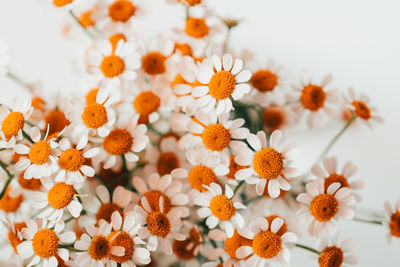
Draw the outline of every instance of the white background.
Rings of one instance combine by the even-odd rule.
[[[400,36],[400,5],[399,1],[341,0],[332,1],[312,0],[273,1],[269,0],[248,1],[232,0],[210,1],[220,15],[244,19],[243,23],[233,31],[230,45],[235,48],[248,48],[255,51],[259,61],[263,62],[272,57],[296,74],[304,67],[310,68],[318,79],[329,72],[335,75],[334,83],[340,90],[345,90],[350,86],[369,95],[385,120],[384,124],[377,127],[372,131],[362,124],[348,131],[333,149],[331,154],[338,155],[341,165],[348,160],[352,160],[360,169],[356,177],[365,180],[366,186],[362,193],[364,199],[361,206],[381,210],[384,200],[394,201],[400,197],[400,122],[400,109],[399,105],[400,93]],[[62,90],[70,92],[77,92],[81,89],[74,75],[71,58],[80,54],[88,46],[88,41],[78,28],[72,28],[72,36],[75,40],[68,40],[61,36],[61,25],[67,23],[75,27],[72,20],[62,11],[49,8],[45,0],[37,2],[32,0],[0,0],[0,38],[10,45],[13,58],[12,69],[27,81],[42,81],[48,90]],[[383,238],[387,231],[381,227],[353,222],[345,222],[340,224],[343,230],[343,237],[353,236],[358,246],[356,253],[360,260],[359,266],[400,266],[400,252],[393,246],[389,246]],[[321,130],[304,130],[290,137],[290,141],[299,142],[303,152],[302,160],[310,164],[317,156],[327,142],[342,126],[338,123],[334,123]],[[140,25],[145,30],[165,28],[165,24],[179,25],[180,16],[175,14],[173,8],[161,5],[159,1],[152,5],[153,1],[143,1],[147,4],[145,10],[158,14]],[[9,103],[13,96],[24,94],[24,90],[7,79],[0,81],[1,102]],[[292,266],[316,266],[315,262],[309,259],[308,252],[293,249]]]

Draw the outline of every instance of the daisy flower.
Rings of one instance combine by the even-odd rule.
[[[292,105],[292,109],[298,117],[298,121],[305,111],[309,113],[307,121],[309,128],[318,127],[323,127],[325,122],[322,114],[326,114],[330,117],[334,117],[337,115],[334,109],[329,105],[336,103],[338,90],[334,89],[330,90],[326,90],[326,88],[332,80],[332,75],[326,75],[320,83],[315,83],[311,82],[311,78],[305,76],[300,86],[292,86],[296,90],[296,94],[292,96],[288,96],[288,101],[297,102]]]
[[[282,130],[286,128],[291,122],[288,112],[287,107],[283,106],[272,105],[263,109],[262,117],[264,125],[264,127],[268,133],[271,133],[276,130]]]
[[[112,262],[109,257],[123,257],[125,254],[125,250],[124,246],[120,246],[112,243],[108,238],[111,233],[112,227],[113,226],[103,220],[99,227],[94,226],[93,224],[89,224],[85,227],[86,233],[82,233],[80,240],[77,240],[74,245],[75,249],[82,251],[83,252],[77,252],[77,256],[75,259],[75,263],[79,266],[93,266],[91,267],[108,265],[113,267]]]
[[[197,105],[205,114],[214,109],[217,115],[230,112],[233,108],[231,99],[238,100],[243,97],[243,95],[250,92],[250,86],[246,83],[251,77],[251,72],[248,70],[242,70],[243,65],[243,61],[238,58],[234,60],[231,54],[224,54],[222,59],[216,55],[213,55],[210,60],[204,60],[198,69],[197,80],[203,85],[192,88],[192,97],[197,98],[196,103]]]
[[[243,246],[237,249],[236,253],[238,258],[250,257],[245,262],[244,267],[258,266],[264,266],[267,264],[274,266],[278,264],[287,264],[290,260],[291,254],[288,248],[290,245],[297,241],[297,237],[294,233],[286,231],[280,231],[284,223],[283,219],[277,216],[270,224],[266,218],[259,218],[249,224],[249,230],[241,232],[246,238],[253,240],[252,241],[251,245]]]
[[[134,215],[128,215],[123,219],[118,211],[112,213],[111,219],[112,231],[107,238],[110,242],[110,246],[119,246],[124,247],[125,251],[125,255],[121,256],[117,256],[110,254],[109,256],[112,261],[111,264],[112,267],[116,267],[118,263],[121,264],[121,267],[127,267],[136,266],[135,262],[139,264],[150,264],[150,255],[149,251],[145,248],[136,245],[145,245],[146,243],[137,236],[138,232],[141,227],[141,225],[136,222]]]
[[[189,204],[189,199],[186,194],[181,192],[184,185],[179,181],[173,180],[171,175],[165,175],[160,177],[160,175],[156,173],[152,173],[147,179],[143,179],[137,176],[133,177],[132,182],[133,185],[140,195],[146,197],[147,201],[153,211],[159,211],[158,207],[159,205],[159,199],[162,197],[164,201],[164,212],[167,213],[171,210],[178,209],[180,212],[182,217],[187,217],[189,214],[189,209],[185,205]]]
[[[24,196],[19,188],[17,187],[8,186],[3,196],[0,200],[0,210],[4,212],[2,215],[5,216],[9,216],[11,212],[12,213],[15,213],[19,211],[24,200]],[[4,188],[4,185],[1,187]]]
[[[199,265],[197,261],[196,256],[203,251],[203,239],[197,227],[193,226],[189,231],[186,239],[182,241],[178,240],[174,240],[172,245],[174,254],[177,258],[184,261],[186,267],[193,266],[197,266]]]
[[[58,262],[56,257],[59,257],[66,262],[69,258],[69,250],[65,248],[60,248],[60,245],[73,243],[76,237],[74,233],[70,231],[62,233],[65,224],[56,224],[54,229],[48,228],[47,223],[44,219],[40,228],[35,220],[26,220],[26,228],[21,229],[22,236],[26,240],[17,246],[18,254],[25,259],[31,259],[27,266],[36,265],[40,263],[44,266],[57,266]]]
[[[167,3],[172,4],[182,4],[190,6],[194,6],[198,5],[202,3],[202,0],[167,0]]]
[[[4,106],[0,106],[0,148],[11,148],[15,146],[16,142],[22,140],[23,136],[22,132],[25,125],[25,121],[29,118],[33,111],[33,109],[31,106],[31,99],[15,98],[10,109],[9,109]]]
[[[346,108],[350,109],[353,113],[353,115],[362,120],[371,128],[372,128],[374,124],[379,123],[383,123],[383,118],[377,115],[376,116],[377,109],[374,107],[369,106],[370,102],[370,101],[369,97],[363,94],[361,94],[358,98],[353,88],[349,88],[348,92],[348,96],[346,98]]]
[[[129,162],[137,162],[139,159],[137,153],[141,152],[147,145],[149,143],[149,139],[147,135],[145,135],[147,130],[146,126],[143,124],[138,124],[139,115],[136,115],[132,118],[126,122],[117,123],[115,126],[103,140],[103,147],[101,152],[96,159],[105,162],[103,167],[106,169],[112,168],[115,165],[122,166],[122,156]]]
[[[287,191],[291,189],[291,186],[288,180],[296,176],[297,168],[290,167],[288,161],[295,159],[298,156],[297,145],[288,145],[280,151],[278,151],[278,146],[283,134],[280,130],[276,130],[271,135],[269,142],[269,146],[267,146],[267,140],[266,135],[263,131],[259,131],[257,135],[249,134],[246,139],[251,148],[245,147],[241,147],[235,159],[236,163],[243,166],[250,166],[236,172],[235,176],[237,180],[244,180],[249,184],[256,184],[256,190],[258,195],[262,195],[267,187],[268,193],[272,198],[277,198],[280,194],[280,190]]]
[[[386,238],[389,243],[394,239],[395,239],[397,245],[400,247],[400,200],[398,200],[392,208],[392,205],[387,201],[385,201],[384,206],[385,211],[387,216],[389,220],[387,224],[386,222],[385,224],[389,231],[386,236]]]
[[[171,209],[168,213],[164,209],[164,197],[159,197],[159,203],[157,211],[152,209],[146,197],[143,197],[140,202],[141,206],[135,206],[135,212],[137,220],[143,226],[139,232],[139,237],[143,238],[148,238],[147,249],[150,251],[156,251],[158,247],[158,239],[160,239],[161,250],[167,255],[171,255],[173,251],[170,239],[181,240],[185,240],[186,236],[178,232],[182,224],[181,213],[178,209]]]
[[[243,126],[245,122],[244,119],[229,120],[229,113],[225,113],[218,116],[214,113],[205,114],[203,113],[199,113],[189,122],[188,127],[189,133],[181,138],[180,143],[182,147],[189,149],[198,148],[199,157],[209,157],[216,153],[222,160],[228,162],[231,149],[235,151],[239,147],[244,145],[242,141],[237,141],[237,139],[244,139],[249,135],[249,130]]]
[[[44,192],[36,191],[31,194],[36,202],[34,203],[33,208],[38,209],[46,209],[41,212],[36,216],[39,218],[43,218],[52,221],[59,221],[62,217],[64,213],[64,209],[67,209],[72,216],[78,218],[82,210],[82,206],[78,199],[76,195],[74,186],[64,182],[60,182],[54,183],[51,178],[42,178],[41,182],[45,190]]]
[[[77,6],[80,0],[46,0],[49,2],[55,7],[64,9],[69,10],[75,6]]]
[[[55,149],[58,145],[53,138],[47,138],[47,133],[42,140],[41,137],[41,133],[38,127],[31,127],[29,135],[33,143],[28,145],[22,144],[17,144],[14,149],[16,153],[26,157],[21,158],[16,164],[15,166],[18,171],[25,171],[24,176],[25,179],[30,179],[33,177],[38,179],[44,177],[48,177],[58,169],[57,160],[55,155],[56,153]]]
[[[234,194],[232,190],[229,185],[225,185],[225,191],[223,194],[221,186],[216,183],[211,183],[210,186],[205,186],[208,191],[200,194],[194,199],[194,203],[202,207],[197,211],[198,215],[202,218],[206,218],[206,225],[211,229],[215,228],[219,224],[222,229],[224,229],[228,237],[232,237],[234,233],[234,225],[240,228],[244,227],[244,220],[242,216],[238,211],[238,210],[247,208],[240,202],[234,202],[231,200]]]
[[[353,255],[348,254],[355,248],[355,244],[351,238],[348,238],[340,242],[339,241],[339,235],[335,234],[332,238],[328,239],[327,237],[323,237],[318,243],[317,250],[321,252],[320,256],[312,255],[318,257],[318,263],[320,267],[329,267],[336,266],[338,267],[343,266],[343,267],[351,265],[357,265],[358,261],[357,257]]]
[[[353,163],[349,161],[345,163],[341,172],[342,173],[338,173],[337,168],[337,157],[330,157],[323,160],[323,168],[317,164],[312,167],[312,173],[318,178],[324,180],[324,188],[325,192],[330,185],[336,182],[340,182],[340,187],[347,187],[351,189],[353,194],[357,201],[361,201],[362,198],[360,194],[354,192],[354,190],[358,190],[364,188],[364,182],[361,180],[357,180],[350,182],[349,179],[356,173],[358,169]]]
[[[3,76],[7,74],[10,61],[10,58],[8,46],[3,42],[1,40],[0,45],[0,76]]]
[[[56,182],[63,182],[65,181],[70,184],[75,184],[79,187],[84,181],[84,176],[92,177],[95,173],[94,169],[86,163],[98,153],[100,149],[96,147],[90,149],[85,152],[81,151],[88,145],[88,137],[85,135],[80,138],[80,139],[76,147],[72,147],[71,143],[68,139],[64,138],[59,142],[59,148],[61,149],[61,153],[58,157],[58,166],[61,168],[55,179]]]
[[[17,222],[15,219],[13,223],[7,219],[3,219],[1,223],[1,230],[3,234],[4,243],[8,244],[0,249],[0,253],[3,253],[2,256],[10,257],[6,260],[9,262],[20,262],[21,258],[18,255],[17,246],[23,242],[23,238],[21,232],[22,229],[27,227],[25,222],[21,221]]]
[[[318,179],[309,182],[306,186],[307,192],[297,196],[297,201],[307,205],[300,210],[300,214],[305,218],[312,221],[311,222],[308,229],[310,236],[320,236],[323,231],[326,230],[330,233],[333,233],[337,229],[334,221],[339,218],[351,220],[354,216],[354,211],[352,208],[356,201],[349,188],[344,187],[340,188],[340,183],[336,182],[330,185],[325,192],[324,183],[323,181]]]

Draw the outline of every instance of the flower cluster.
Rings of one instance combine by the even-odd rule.
[[[75,0],[51,0],[49,5],[68,12],[92,42],[79,62],[86,68],[87,83],[79,95],[65,101],[67,96],[52,97],[22,81],[11,71],[8,49],[0,43],[0,75],[12,79],[29,90],[30,98],[17,98],[11,106],[0,105],[0,209],[3,243],[1,248],[8,249],[1,261],[30,266],[115,266],[130,267],[138,265],[167,266],[184,263],[188,266],[288,266],[292,249],[302,249],[315,256],[315,263],[322,267],[335,267],[357,263],[351,239],[339,240],[338,220],[353,220],[383,224],[388,230],[388,238],[400,242],[400,203],[383,205],[388,217],[360,218],[353,209],[362,201],[360,191],[365,183],[355,176],[357,168],[351,161],[338,168],[337,157],[326,157],[330,149],[343,133],[356,121],[362,121],[371,127],[381,120],[365,95],[357,96],[352,88],[345,97],[330,87],[332,75],[315,80],[303,73],[301,83],[295,83],[285,68],[271,61],[249,71],[251,57],[230,50],[227,36],[240,21],[221,18],[201,0],[168,0],[169,4],[183,12],[180,27],[160,35],[145,37],[136,32],[135,24],[146,14],[138,0],[97,0],[90,4]],[[343,127],[322,152],[311,170],[304,172],[298,161],[299,148],[284,136],[286,129],[303,124],[302,115],[307,116],[306,123],[310,128],[321,127],[337,118],[343,109],[347,115],[342,118]],[[302,240],[307,234],[315,239],[315,244],[305,245]]]

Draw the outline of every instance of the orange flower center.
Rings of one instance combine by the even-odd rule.
[[[311,213],[314,217],[316,219],[319,221],[324,222],[328,221],[333,218],[336,214],[338,210],[338,203],[334,197],[332,195],[328,194],[322,194],[317,196],[311,201],[310,208]]]
[[[51,153],[51,148],[49,144],[45,141],[41,140],[32,145],[32,146],[29,151],[28,157],[33,164],[41,165],[49,161],[49,157]]]
[[[115,129],[110,132],[108,136],[105,137],[104,142],[104,148],[108,153],[116,155],[120,155],[129,152],[133,143],[133,138],[129,132],[127,130],[123,129]]]
[[[61,7],[69,4],[73,2],[73,0],[53,0],[53,2],[54,6],[59,7]]]
[[[132,256],[134,252],[134,242],[132,238],[127,232],[123,231],[114,231],[106,238],[109,240],[111,248],[113,246],[121,246],[125,248],[125,255],[123,256],[118,256],[112,255],[110,252],[109,255],[110,259],[118,263],[121,263],[126,261],[130,259]]]
[[[236,172],[242,169],[247,168],[246,166],[242,166],[237,164],[234,159],[235,157],[236,156],[231,156],[230,159],[229,169],[229,173],[226,176],[230,179],[236,180],[235,175]]]
[[[330,176],[326,178],[325,177],[324,184],[325,191],[326,193],[327,189],[331,184],[336,183],[340,183],[340,187],[349,187],[349,184],[346,178],[342,175],[334,173],[335,174],[330,174]]]
[[[284,222],[284,223],[276,234],[279,236],[282,236],[287,230],[287,225],[285,221]],[[277,218],[281,218],[280,216],[276,215],[272,215],[264,217],[266,218],[270,226],[272,224],[273,220]]]
[[[110,249],[110,245],[108,240],[103,236],[95,236],[91,241],[88,251],[89,255],[94,259],[97,260],[101,260],[107,256],[108,254],[109,256]]]
[[[320,267],[339,267],[342,265],[343,261],[343,253],[341,249],[335,246],[331,246],[324,249],[320,255],[318,261]]]
[[[197,229],[193,227],[190,231],[190,236],[186,238],[186,239],[182,241],[178,240],[174,240],[172,246],[173,244],[173,250],[175,254],[179,259],[183,260],[188,261],[195,257],[196,247],[202,243],[201,237]]]
[[[34,236],[32,240],[32,246],[35,253],[37,255],[43,258],[48,258],[57,255],[59,237],[58,239],[58,237],[54,231],[49,229],[42,229],[38,231],[37,231]]]
[[[61,183],[56,183],[48,192],[48,202],[50,206],[56,209],[61,209],[65,207],[70,204],[73,199],[74,193],[74,187],[63,182],[59,182]]]
[[[175,43],[174,51],[175,53],[178,49],[182,55],[185,56],[191,56],[193,55],[192,48],[187,44]]]
[[[109,37],[109,42],[111,43],[112,47],[112,52],[115,53],[115,50],[119,41],[122,40],[125,42],[127,41],[127,39],[124,34],[120,33],[117,33]]]
[[[205,20],[206,19],[200,18],[188,17],[190,18],[187,18],[185,26],[185,33],[190,36],[196,38],[201,38],[207,35],[209,31],[209,28]]]
[[[209,90],[210,95],[216,99],[219,100],[228,98],[231,95],[235,88],[235,84],[236,82],[235,78],[230,72],[223,70],[214,74],[208,84]]]
[[[230,143],[231,139],[231,135],[228,129],[227,129],[221,124],[213,124],[207,126],[202,134],[202,139],[205,146],[210,150],[217,151],[221,151],[225,149]]]
[[[165,237],[169,234],[171,229],[171,225],[167,215],[158,211],[152,211],[148,216],[147,220],[148,228],[151,234],[155,236],[164,237]]]
[[[304,108],[312,111],[316,111],[323,107],[324,103],[326,99],[326,94],[321,86],[310,84],[306,86],[305,86],[303,90],[301,95],[300,100]]]
[[[233,202],[224,195],[219,195],[214,197],[213,197],[210,202],[210,209],[214,216],[223,221],[229,220],[234,216],[236,212],[236,208],[234,207]]]
[[[95,25],[95,21],[91,18],[91,16],[95,10],[96,9],[91,9],[82,13],[78,19],[79,23],[85,28],[87,28]]]
[[[17,135],[19,131],[23,129],[24,125],[24,117],[22,113],[20,112],[12,112],[7,115],[7,117],[3,120],[2,125],[2,131],[4,134],[7,140],[8,140],[12,137]]]
[[[179,0],[185,2],[191,6],[194,6],[199,4],[203,1],[201,0]]]
[[[93,104],[87,105],[84,110],[81,117],[85,125],[89,128],[95,129],[99,128],[105,124],[108,120],[107,112],[104,106],[100,104],[94,103]]]
[[[100,68],[105,77],[109,78],[113,78],[121,74],[122,74],[125,69],[125,64],[124,60],[120,57],[115,55],[111,55],[104,57],[101,63]]]
[[[261,70],[259,70],[254,73],[253,74],[250,81],[253,87],[257,89],[258,91],[263,92],[268,92],[274,90],[278,83],[278,76],[274,73],[269,70],[265,69]]]
[[[400,211],[397,211],[391,215],[391,218],[389,224],[390,231],[393,236],[400,237]]]
[[[160,175],[163,176],[163,175],[171,173],[171,171],[175,169],[180,167],[180,163],[178,157],[172,152],[167,152],[161,154],[157,161],[157,170]]]
[[[22,241],[18,236],[16,233],[24,228],[26,228],[26,223],[24,222],[20,223],[16,223],[14,224],[15,234],[13,231],[9,231],[8,235],[8,239],[10,244],[13,248],[15,253],[18,255],[17,247]]]
[[[122,208],[117,205],[113,203],[106,203],[101,206],[100,207],[96,215],[97,222],[98,222],[102,219],[108,222],[109,224],[111,221],[111,216],[114,211],[118,211],[122,217],[123,215]]]
[[[40,97],[36,96],[37,97],[32,98],[32,103],[31,103],[35,110],[39,110],[43,112],[45,110],[45,106],[46,102]]]
[[[109,6],[109,16],[111,17],[113,21],[118,22],[126,22],[134,15],[136,11],[136,7],[133,5],[131,1],[125,0],[118,0]]]
[[[277,178],[277,176],[282,174],[282,171],[284,167],[283,162],[283,157],[279,152],[272,148],[263,148],[254,155],[253,163],[253,167],[257,174],[261,177],[268,180]]]
[[[270,107],[264,109],[263,114],[263,121],[266,128],[271,132],[278,129],[282,128],[286,122],[286,116],[284,110],[279,107],[270,106]]]
[[[169,198],[165,195],[162,193],[158,191],[149,191],[151,192],[146,192],[144,195],[148,201],[150,207],[152,211],[160,211],[159,204],[159,198],[162,197],[163,197],[164,201],[163,210],[164,213],[168,213],[169,212],[171,208],[171,204]],[[141,203],[140,201],[140,206],[143,207]]]
[[[59,158],[58,162],[61,169],[72,172],[79,171],[81,167],[84,163],[85,159],[82,152],[77,149],[73,148],[71,148],[67,150],[62,152]]]
[[[280,251],[281,249],[281,238],[277,235],[273,233],[270,231],[264,231],[259,233],[253,238],[252,245],[254,253],[261,258],[268,259],[275,257]]]
[[[64,128],[70,124],[70,122],[66,117],[64,112],[56,109],[51,111],[47,114],[45,118],[45,122],[49,127],[49,135],[53,134],[53,133],[62,131]]]
[[[159,97],[157,95],[150,91],[144,91],[139,94],[136,97],[133,104],[136,111],[141,115],[139,119],[139,123],[147,123],[148,121],[148,116],[153,112],[157,111],[160,106],[161,101]]]
[[[234,235],[230,238],[226,238],[225,241],[225,249],[226,251],[232,259],[239,260],[236,255],[236,252],[239,247],[244,246],[251,246],[252,244],[252,240],[246,238],[241,236],[237,231],[236,229],[234,232]]]
[[[371,112],[369,108],[364,102],[355,100],[355,101],[352,102],[353,107],[354,105],[355,110],[355,114],[359,117],[365,120],[367,120],[371,118]]]
[[[212,169],[209,168],[203,165],[197,165],[190,170],[188,177],[189,182],[192,187],[197,190],[201,192],[203,192],[207,190],[207,189],[202,186],[205,185],[209,186],[212,182],[216,182],[216,176]]]
[[[142,59],[142,67],[145,72],[150,75],[155,75],[160,74],[165,72],[165,64],[166,56],[156,51],[152,52],[150,52],[143,56]]]
[[[11,191],[10,187],[8,187],[4,195],[0,200],[0,210],[2,210],[6,212],[13,212],[17,211],[21,204],[23,200],[24,199],[22,194],[21,194],[16,197],[14,197],[10,196],[10,191]]]
[[[97,94],[99,90],[98,88],[94,88],[90,90],[86,95],[86,105],[95,104],[96,102]]]
[[[24,172],[23,172],[19,174],[18,178],[18,182],[19,184],[22,188],[35,191],[40,189],[41,185],[40,179],[30,178],[32,179],[25,179],[24,176]]]

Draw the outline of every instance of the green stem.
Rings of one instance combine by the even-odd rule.
[[[233,196],[235,196],[239,189],[241,188],[245,181],[243,180],[239,182],[239,183],[235,188],[233,192]]]
[[[23,87],[29,91],[30,91],[30,88],[27,83],[26,83],[16,75],[13,73],[9,71],[7,73],[7,77],[9,78],[16,83],[22,87]]]
[[[155,129],[151,124],[147,124],[148,129],[160,136],[163,136],[163,134]]]
[[[310,247],[300,244],[295,244],[295,246],[309,251],[318,255],[319,255],[321,254],[322,253]]]
[[[126,159],[124,154],[121,154],[121,156],[123,167],[124,172],[127,173],[129,172],[127,166],[127,164]]]
[[[352,219],[353,221],[372,224],[382,225],[383,222],[378,220],[372,220],[357,218],[356,217]]]
[[[88,31],[87,30],[84,26],[80,23],[78,18],[72,10],[69,10],[69,13],[74,20],[80,27],[85,33],[88,37],[89,35],[89,38],[93,39],[93,38],[92,34]]]
[[[185,15],[186,13],[186,18],[187,20],[190,16],[190,7],[188,6],[186,6]]]
[[[8,176],[8,178],[5,184],[3,189],[0,194],[0,199],[2,199],[5,194],[6,191],[14,176],[14,175],[11,174],[7,168],[8,165],[1,161],[0,160],[0,165],[7,174]]]
[[[93,177],[97,180],[108,189],[108,190],[111,194],[112,191],[107,183],[105,183],[105,181],[97,174],[96,173]]]
[[[22,133],[24,137],[25,138],[31,143],[33,144],[34,142],[28,134],[23,130],[22,129]]]
[[[228,44],[230,37],[231,33],[231,29],[229,26],[228,28],[224,44],[223,49],[223,53],[227,53],[228,49]]]

